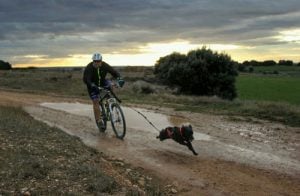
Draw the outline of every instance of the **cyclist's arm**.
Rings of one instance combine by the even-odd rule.
[[[120,78],[120,73],[118,72],[112,67],[108,64],[104,62],[102,63],[105,63],[106,68],[107,72],[111,74],[114,78]]]
[[[92,71],[91,67],[87,66],[84,71],[84,75],[83,79],[85,84],[90,88],[91,88],[92,82],[93,84],[92,79]]]

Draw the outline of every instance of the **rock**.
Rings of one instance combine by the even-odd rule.
[[[127,186],[132,186],[132,184],[130,180],[127,179],[123,182],[125,182]]]
[[[119,166],[124,167],[125,164],[122,162],[117,161],[117,162],[114,163]]]
[[[29,189],[26,187],[23,188],[21,188],[20,192],[23,194]]]
[[[29,192],[27,187],[25,187],[20,190],[20,191],[22,195],[27,196],[31,196],[31,193]]]
[[[129,174],[132,170],[128,168],[126,170],[126,174]]]
[[[149,182],[150,180],[151,182],[152,178],[147,176],[146,178]]]
[[[138,182],[141,186],[145,186],[145,179],[144,178],[140,178],[138,181]]]
[[[30,192],[28,191],[27,191],[22,194],[25,196],[31,196]]]
[[[171,191],[172,194],[176,194],[178,191],[176,189],[172,188]]]

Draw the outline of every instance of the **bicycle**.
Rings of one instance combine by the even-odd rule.
[[[119,88],[120,87],[116,84],[113,83],[107,87],[98,87],[100,92],[100,98],[99,100],[100,110],[102,113],[102,115],[104,123],[104,130],[102,126],[101,128],[97,125],[99,129],[100,132],[105,132],[105,131],[107,127],[107,121],[111,121],[112,128],[117,138],[122,139],[125,137],[126,131],[126,123],[125,119],[124,114],[120,105],[121,101],[115,94],[113,91],[113,87]]]

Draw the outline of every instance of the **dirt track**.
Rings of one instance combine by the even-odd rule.
[[[180,195],[195,195],[201,193],[207,195],[299,195],[300,191],[300,129],[258,120],[248,123],[243,121],[233,122],[222,116],[213,116],[205,114],[198,114],[183,112],[175,112],[169,109],[148,107],[139,110],[154,118],[158,112],[159,120],[166,118],[170,124],[178,125],[183,122],[190,122],[193,126],[196,139],[193,143],[195,149],[200,155],[195,156],[185,147],[170,141],[161,142],[155,139],[156,131],[150,127],[148,123],[141,118],[135,117],[133,113],[130,113],[130,109],[124,108],[128,126],[127,134],[125,140],[121,141],[113,137],[111,129],[107,134],[101,135],[97,130],[92,119],[91,106],[77,103],[71,99],[55,97],[41,96],[11,92],[0,91],[0,104],[7,104],[23,105],[32,116],[49,124],[60,128],[70,134],[78,136],[87,144],[109,155],[121,158],[134,165],[143,168],[154,175],[159,176],[162,180],[175,187]],[[165,120],[152,122],[159,127],[165,126]],[[60,109],[53,109],[56,105]]]

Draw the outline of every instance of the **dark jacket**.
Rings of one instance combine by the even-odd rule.
[[[103,88],[105,81],[106,74],[109,73],[115,78],[121,77],[119,76],[121,75],[108,64],[104,62],[102,62],[102,65],[98,68],[96,68],[93,66],[93,62],[90,62],[86,67],[84,71],[83,78],[84,83],[86,84],[89,92],[91,92],[91,84],[93,83],[98,86],[102,86]],[[99,69],[99,72],[98,70]]]

